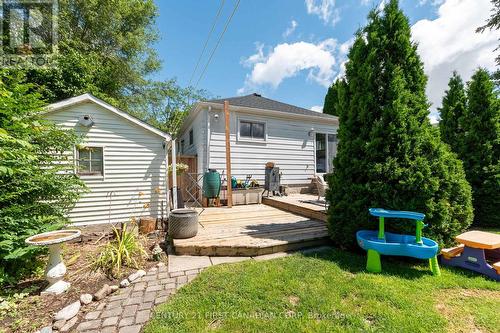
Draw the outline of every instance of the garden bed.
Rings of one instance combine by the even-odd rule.
[[[38,276],[20,283],[16,286],[2,290],[0,296],[12,300],[9,304],[15,306],[4,310],[0,309],[0,333],[21,332],[33,332],[52,323],[53,314],[65,306],[79,299],[81,294],[87,293],[93,294],[106,284],[114,286],[136,269],[124,267],[118,277],[111,279],[99,271],[92,271],[90,267],[93,261],[99,254],[102,248],[108,241],[106,237],[99,239],[91,238],[87,235],[83,235],[84,242],[65,243],[62,247],[62,254],[68,270],[64,280],[71,283],[69,291],[60,295],[40,295],[41,291],[46,287],[47,283],[43,278],[44,267],[40,267]],[[158,239],[141,238],[141,242],[149,255],[149,249]],[[143,259],[138,262],[141,269],[148,269],[157,263]],[[17,293],[26,293],[29,294],[16,300],[11,296]]]

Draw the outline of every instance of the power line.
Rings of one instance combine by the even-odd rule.
[[[222,0],[220,6],[212,24],[212,26],[208,34],[206,39],[201,53],[200,54],[195,67],[190,78],[189,82],[188,87],[190,86],[202,58],[205,52],[208,42],[210,39],[211,35],[213,32],[219,17],[222,11],[225,1],[226,0]]]
[[[212,50],[212,51],[208,60],[204,67],[202,72],[196,83],[195,88],[196,89],[199,83],[203,77],[212,59],[215,52],[220,44],[221,41],[237,9],[241,0],[237,0],[237,1],[231,14],[227,21],[223,31],[222,32],[219,37],[216,44]]]

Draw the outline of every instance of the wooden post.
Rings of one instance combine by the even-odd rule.
[[[178,208],[177,195],[177,178],[176,157],[176,139],[172,140],[172,151],[171,149],[172,155],[172,193],[173,209],[177,209]]]
[[[232,208],[232,198],[231,165],[230,142],[230,122],[229,105],[229,101],[224,101],[225,126],[225,135],[226,157],[226,163],[227,185],[227,204],[228,208]]]
[[[170,142],[166,140],[165,143],[165,152],[166,172],[165,176],[166,178],[165,182],[166,188],[166,214],[167,218],[169,218],[170,212],[170,190],[169,185],[170,187],[169,180],[169,174],[168,170],[169,164],[169,160],[168,156],[169,152],[169,148]]]

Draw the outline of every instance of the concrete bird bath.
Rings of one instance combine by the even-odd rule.
[[[35,246],[49,246],[49,259],[45,273],[45,279],[49,282],[49,286],[41,294],[60,294],[65,291],[70,287],[70,283],[63,281],[63,278],[66,272],[66,266],[64,265],[60,251],[60,244],[81,236],[80,230],[59,230],[38,234],[30,237],[25,240],[27,244]]]

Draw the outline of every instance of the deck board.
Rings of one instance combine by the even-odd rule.
[[[328,242],[328,234],[326,224],[322,221],[291,213],[268,205],[258,204],[252,205],[235,206],[231,208],[223,207],[205,209],[199,217],[200,224],[197,236],[189,239],[174,239],[174,249],[177,254],[192,255],[233,256],[252,256],[299,249],[300,248],[321,245]]]
[[[314,219],[326,222],[327,218],[324,205],[309,202],[317,201],[317,196],[309,194],[297,194],[281,197],[276,196],[272,197],[263,197],[262,202],[267,205]]]

